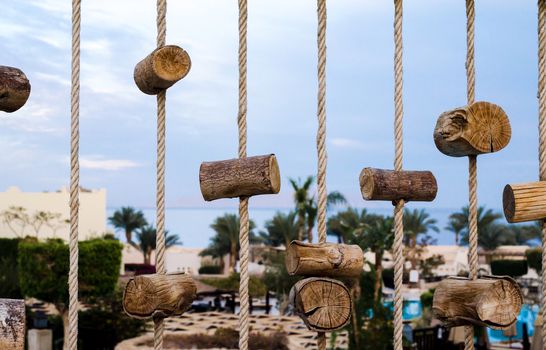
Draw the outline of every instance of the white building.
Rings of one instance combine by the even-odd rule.
[[[10,187],[4,192],[0,192],[0,237],[7,238],[30,236],[36,236],[40,239],[51,238],[60,238],[68,240],[69,234],[69,193],[66,188],[53,192],[24,192],[16,187]],[[80,189],[79,239],[83,240],[102,235],[106,232],[106,189],[92,190]],[[36,215],[42,212],[42,219],[37,219]],[[14,217],[12,213],[21,214]]]

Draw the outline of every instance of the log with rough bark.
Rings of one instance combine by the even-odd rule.
[[[10,113],[16,111],[22,107],[27,101],[31,91],[31,85],[25,74],[20,70],[16,68],[5,66],[0,66],[0,111],[2,111]]]
[[[25,347],[25,334],[26,330],[25,321],[25,305],[24,300],[8,299],[0,299],[0,349],[5,350],[23,350]]]
[[[277,194],[280,190],[280,173],[276,158],[274,154],[257,156],[210,162],[203,162],[200,167],[199,177],[201,192],[206,201],[210,201],[222,198],[247,197],[264,194]]]
[[[342,328],[349,322],[351,314],[352,302],[350,293],[347,287],[341,282],[333,279],[322,277],[309,278],[298,281],[292,288],[290,294],[289,299],[294,307],[295,311],[302,319],[309,329],[318,332],[324,332],[337,330]]]
[[[444,279],[436,288],[433,300],[433,311],[436,317],[449,327],[474,324],[480,326],[485,326],[495,329],[505,329],[515,322],[522,306],[523,298],[520,290],[517,284],[512,278],[504,276],[485,276],[476,280],[459,277],[452,277]]]
[[[360,178],[360,184],[362,196],[366,200],[387,200],[394,201],[402,199],[406,201],[433,201],[437,193],[437,183],[433,174],[429,171],[399,171],[369,168],[365,168],[361,171]]]
[[[364,260],[362,249],[357,245],[352,245],[328,243],[311,244],[298,241],[292,241],[288,248],[285,261],[287,270],[290,275],[336,277],[359,277],[363,270]]]
[[[191,61],[187,52],[178,46],[172,45],[167,45],[156,49],[144,59],[137,64],[134,71],[134,79],[136,84],[141,91],[150,95],[154,95],[170,87],[178,81],[185,77],[191,68]]]
[[[508,222],[513,223],[546,219],[546,181],[538,181],[540,182],[535,182],[520,184],[509,184],[505,186],[503,193],[503,207],[505,216]]]
[[[125,288],[123,299],[123,306],[125,311],[129,316],[137,318],[162,318],[174,315],[180,315],[188,309],[196,296],[196,285],[190,275],[183,273],[172,273],[168,274],[159,274],[141,275],[130,279]]]
[[[443,113],[438,119],[434,132],[434,140],[437,147],[441,152],[447,155],[457,157],[495,152],[500,150],[506,146],[509,142],[511,137],[511,128],[509,120],[503,109],[499,106],[492,103],[481,101]]]

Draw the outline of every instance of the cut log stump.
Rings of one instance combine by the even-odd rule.
[[[210,201],[222,198],[247,197],[264,194],[277,194],[280,190],[280,173],[276,158],[274,154],[257,156],[210,162],[203,162],[200,167],[199,177],[201,192],[206,201]]]
[[[546,181],[538,181],[540,182],[535,182],[520,184],[509,184],[505,186],[503,193],[503,207],[505,216],[508,222],[513,223],[546,219]]]
[[[449,327],[474,324],[480,326],[485,326],[495,329],[504,329],[516,322],[523,302],[522,294],[517,284],[512,278],[504,276],[486,276],[476,280],[459,277],[449,277],[440,282],[435,291],[433,301],[433,309],[434,315]]]
[[[150,95],[154,95],[170,87],[178,81],[185,77],[191,68],[191,61],[187,52],[181,48],[175,45],[167,45],[156,49],[149,55],[137,64],[134,71],[134,79],[136,84],[141,91]]]
[[[501,107],[492,103],[480,101],[467,106],[462,107],[442,113],[438,119],[434,132],[434,140],[437,147],[441,152],[447,155],[457,157],[496,152],[502,149],[509,143],[511,136],[511,126],[507,115]]]
[[[0,349],[5,350],[23,350],[25,347],[25,334],[26,330],[25,321],[25,305],[24,300],[8,299],[0,299]]]
[[[370,168],[369,167],[362,170],[359,178],[361,191],[362,195],[365,200],[385,200],[396,201],[402,199],[406,201],[433,201],[437,193],[437,182],[431,171],[398,171]]]
[[[288,248],[285,262],[287,270],[290,275],[333,277],[359,277],[363,270],[364,260],[362,249],[357,245],[352,245],[328,243],[311,244],[298,241],[292,241]]]
[[[141,275],[130,279],[125,288],[123,299],[123,306],[126,313],[130,316],[136,318],[162,318],[176,315],[180,315],[188,309],[196,296],[196,286],[190,275],[183,273],[174,273],[170,274],[159,274]]]
[[[10,113],[16,111],[22,107],[27,101],[31,91],[31,85],[25,74],[17,68],[5,66],[0,66],[0,111],[2,111]]]
[[[344,327],[350,321],[352,301],[349,290],[343,283],[334,279],[321,277],[317,278],[308,278],[299,281],[292,287],[289,298],[294,306],[296,312],[302,319],[310,330],[320,332],[327,332],[337,330]]]

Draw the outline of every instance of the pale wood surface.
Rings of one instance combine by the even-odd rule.
[[[245,197],[264,194],[275,194],[279,192],[281,184],[280,179],[280,173],[276,158],[274,154],[209,162],[203,162],[200,167],[199,177],[201,192],[206,201],[211,201],[217,199],[224,198]]]
[[[322,277],[315,277],[313,278],[307,278],[299,281],[292,287],[289,298],[294,306],[295,312],[299,315],[310,330],[321,332],[327,332],[337,330],[342,328],[349,322],[351,314],[351,307],[352,302],[349,290],[343,283],[334,279]]]
[[[362,196],[366,200],[386,200],[395,201],[401,199],[408,201],[433,201],[437,193],[437,182],[431,171],[398,171],[370,168],[363,168],[359,177]]]
[[[461,277],[452,277],[444,279],[436,288],[433,300],[433,311],[436,317],[449,327],[472,324],[489,327],[495,329],[505,329],[516,321],[523,302],[522,294],[516,282],[509,277],[486,276],[476,280],[472,280]]]
[[[178,46],[172,45],[167,45],[156,49],[149,55],[137,64],[134,71],[134,79],[136,84],[141,91],[150,95],[154,95],[170,87],[178,81],[185,77],[188,73],[191,67],[191,61],[187,52]]]
[[[364,260],[362,249],[357,245],[353,245],[326,243],[311,244],[293,240],[287,249],[285,264],[290,275],[337,277],[359,277],[363,270]]]
[[[434,140],[437,147],[441,152],[447,155],[457,157],[487,153],[496,152],[502,149],[509,143],[511,136],[511,126],[507,115],[501,107],[492,103],[480,101],[476,102],[471,105],[458,108],[445,112],[438,118],[434,133]]]
[[[5,350],[23,350],[25,345],[25,334],[26,330],[25,319],[25,307],[24,300],[12,299],[0,299],[0,349]]]
[[[27,101],[31,91],[31,85],[25,74],[17,68],[5,66],[0,66],[0,111],[2,111],[10,113],[16,111],[22,107]]]
[[[125,311],[129,316],[137,318],[160,317],[168,317],[174,315],[179,315],[186,311],[191,305],[196,296],[196,285],[190,275],[183,273],[174,273],[170,274],[159,274],[141,275],[130,279],[126,286],[123,297],[123,306]]]
[[[505,216],[508,222],[513,223],[538,220],[546,219],[546,181],[538,181],[540,182],[535,182],[520,184],[510,184],[505,186],[503,193],[503,207]]]

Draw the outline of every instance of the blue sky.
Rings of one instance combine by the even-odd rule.
[[[109,205],[154,206],[155,200],[155,98],[139,92],[132,79],[134,65],[155,47],[155,0],[82,0],[81,184],[88,188],[107,188]],[[167,42],[185,47],[192,59],[192,69],[186,78],[168,90],[167,121],[167,205],[174,207],[235,206],[236,200],[225,200],[204,204],[199,191],[198,172],[200,161],[233,158],[237,153],[237,4],[235,0],[186,0],[169,2]],[[342,191],[354,206],[385,207],[390,203],[366,203],[360,198],[358,174],[364,166],[392,168],[393,148],[392,1],[329,0],[327,37],[328,189]],[[264,207],[290,207],[292,195],[287,179],[316,173],[316,2],[311,0],[249,0],[248,95],[249,155],[277,153],[284,184],[280,195],[255,198],[252,205]],[[0,118],[0,160],[2,187],[16,185],[27,191],[54,190],[69,183],[70,0],[5,0],[0,13],[0,64],[21,67],[32,82],[32,94],[27,105],[15,113]],[[464,2],[452,0],[406,0],[404,18],[404,137],[404,168],[434,171],[440,189],[436,201],[424,206],[458,208],[467,203],[467,159],[446,157],[435,148],[431,134],[439,113],[466,103],[465,53],[466,43]],[[500,104],[510,116],[513,133],[511,143],[501,152],[479,156],[479,203],[500,209],[502,189],[506,183],[534,181],[538,174],[536,5],[534,1],[482,0],[476,4],[476,98]]]

